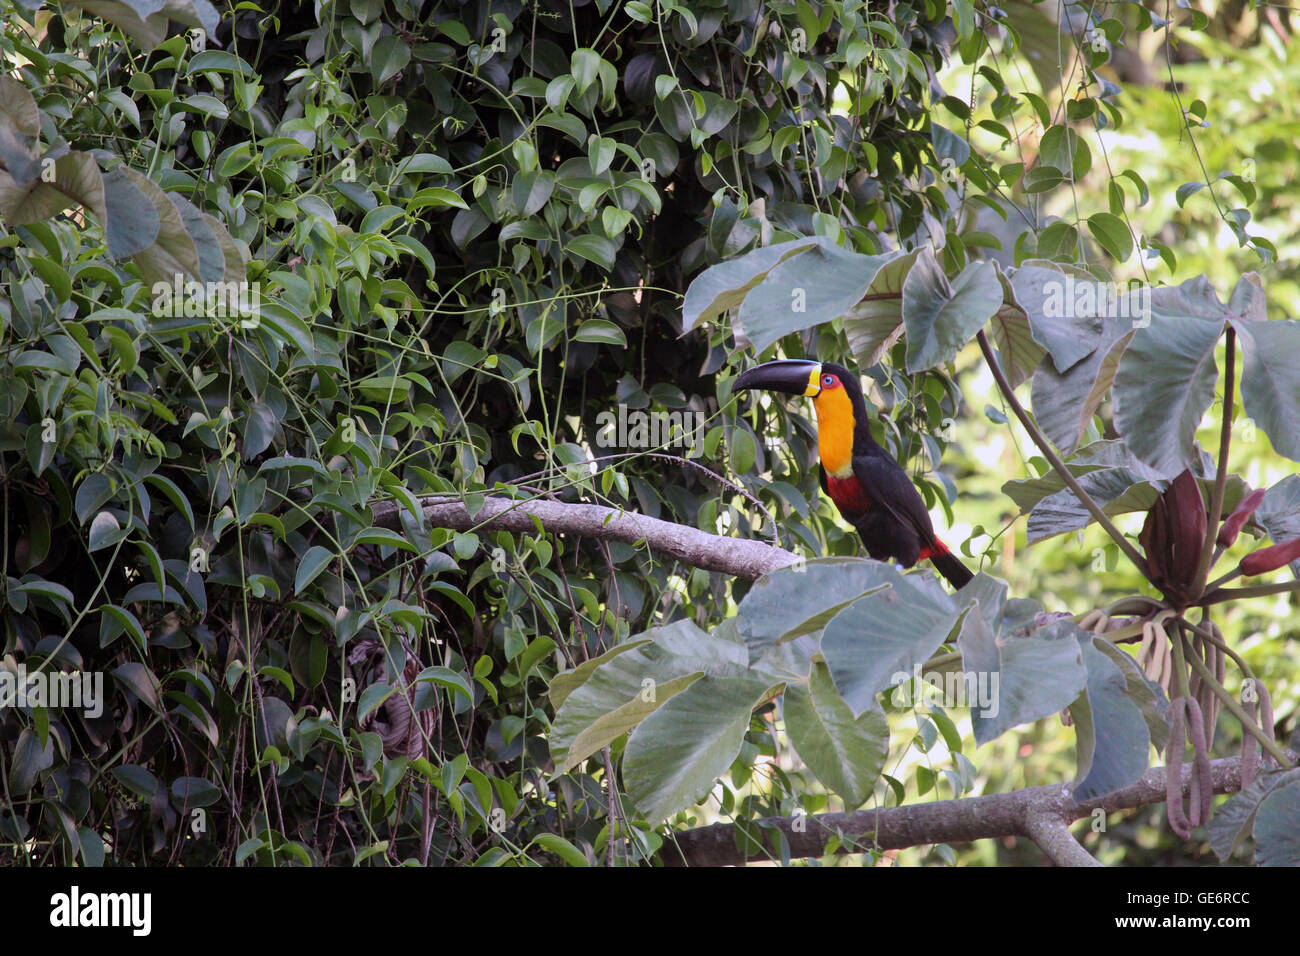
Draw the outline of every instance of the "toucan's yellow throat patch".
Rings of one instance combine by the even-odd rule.
[[[853,438],[855,423],[853,404],[845,388],[839,386],[828,389],[822,389],[814,396],[813,401],[818,420],[818,446],[821,465],[833,477],[846,477],[852,473]]]

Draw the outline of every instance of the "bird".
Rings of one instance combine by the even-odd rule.
[[[959,589],[973,578],[973,574],[935,534],[924,500],[902,467],[871,437],[865,400],[858,377],[839,364],[797,359],[780,359],[749,368],[737,378],[732,392],[760,389],[812,398],[818,425],[819,479],[822,490],[834,502],[842,517],[857,530],[871,558],[882,561],[893,559],[907,569],[927,558],[952,586]]]

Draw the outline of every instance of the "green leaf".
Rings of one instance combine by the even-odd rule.
[[[92,521],[88,537],[88,549],[92,552],[117,544],[129,533],[130,528],[122,528],[117,519],[111,512],[101,510]]]
[[[598,319],[589,319],[580,326],[573,336],[575,341],[592,342],[611,345],[623,348],[627,347],[626,337],[622,329],[612,322]]]
[[[1222,861],[1226,862],[1247,839],[1253,836],[1258,813],[1265,799],[1275,791],[1285,788],[1295,789],[1300,783],[1300,770],[1292,768],[1286,770],[1266,771],[1255,778],[1250,784],[1217,808],[1207,827],[1212,848]],[[1265,858],[1276,858],[1286,855],[1277,853],[1295,833],[1293,813],[1289,833],[1285,826],[1276,834],[1273,829],[1276,821],[1270,819],[1263,829],[1264,839],[1272,845],[1257,856],[1262,865]],[[1283,800],[1269,813],[1276,813],[1289,801]]]
[[[378,39],[371,50],[370,67],[376,86],[381,86],[407,66],[411,57],[410,47],[398,36],[391,34]]]
[[[1146,469],[1138,471],[1127,468],[1106,468],[1092,471],[1078,477],[1079,484],[1108,516],[1148,510],[1153,506],[1165,483],[1151,480],[1152,472]],[[1096,519],[1070,489],[1062,489],[1044,497],[1034,505],[1029,517],[1027,532],[1028,543],[1034,543],[1056,535],[1080,530]]]
[[[1140,708],[1129,695],[1127,681],[1123,672],[1095,643],[1101,639],[1085,634],[1078,639],[1087,673],[1086,692],[1069,707],[1076,725],[1078,774],[1072,796],[1078,803],[1095,800],[1137,782],[1148,767],[1151,743],[1146,721]]]
[[[873,706],[857,718],[836,690],[825,664],[816,663],[807,688],[796,685],[788,687],[784,696],[782,710],[791,744],[820,781],[844,800],[846,810],[852,810],[864,803],[871,794],[888,755],[889,725],[881,709]]]
[[[155,795],[159,785],[157,778],[142,766],[131,764],[116,766],[112,770],[113,776],[129,790],[138,796],[150,799]]]
[[[866,593],[889,586],[894,579],[885,565],[863,558],[820,558],[767,573],[757,580],[740,603],[737,613],[737,633],[748,649],[750,661],[758,661],[781,642],[821,630],[838,612]]]
[[[415,553],[420,552],[418,548],[404,537],[396,532],[385,528],[371,527],[360,532],[351,540],[350,547],[366,544],[391,547]]]
[[[1300,353],[1300,322],[1293,320],[1265,320],[1263,294],[1252,275],[1242,279],[1230,305],[1229,317],[1240,340],[1244,359],[1241,377],[1241,395],[1245,412],[1270,439],[1275,450],[1293,461],[1300,461],[1300,364],[1293,359]],[[1243,306],[1242,301],[1249,294],[1252,300]],[[1246,293],[1243,287],[1249,287],[1254,293]]]
[[[584,854],[570,842],[557,834],[549,833],[543,833],[535,836],[530,846],[535,845],[559,857],[571,866],[578,867],[588,867],[590,863]]]
[[[862,299],[889,256],[866,256],[844,250],[828,241],[811,247],[771,268],[756,289],[745,297],[739,311],[739,324],[755,353],[760,353],[785,335],[831,321],[846,313]]]
[[[115,680],[154,710],[158,710],[157,685],[157,678],[140,662],[129,662],[114,669],[111,673]]]
[[[1133,250],[1133,238],[1127,226],[1118,216],[1108,212],[1091,215],[1087,221],[1090,232],[1100,245],[1118,261],[1125,261]]]
[[[1010,280],[1015,299],[1026,314],[1034,341],[1047,350],[1057,372],[1064,373],[1094,351],[1101,342],[1102,323],[1096,308],[1097,280],[1084,270],[1044,260],[1029,260],[1016,269]]]
[[[616,646],[602,655],[590,659],[573,669],[556,674],[549,684],[548,696],[554,711],[558,712],[570,694],[585,683],[599,666],[616,656],[633,650],[650,642],[648,638],[630,640]]]
[[[645,632],[651,641],[625,653],[607,656],[588,678],[565,697],[552,725],[550,747],[557,774],[566,772],[641,722],[644,718],[705,675],[736,676],[744,673],[748,658],[743,645],[710,637],[687,619]]]
[[[468,703],[472,704],[474,699],[473,691],[468,681],[463,674],[444,666],[436,665],[424,669],[416,678],[416,683],[425,682],[430,682],[457,692],[464,696]]]
[[[1012,388],[1016,388],[1030,377],[1046,353],[1046,349],[1035,339],[1033,327],[1026,311],[1017,300],[1012,282],[995,263],[1004,299],[990,321],[989,336],[998,354],[998,359]]]
[[[118,626],[124,629],[142,652],[147,648],[148,641],[142,626],[137,618],[130,610],[111,604],[106,604],[101,607],[102,614],[114,620]]]
[[[1042,363],[1034,373],[1031,391],[1033,412],[1039,426],[1058,448],[1068,454],[1074,451],[1093,415],[1108,393],[1124,351],[1135,332],[1132,319],[1101,319],[1102,326],[1100,340],[1093,351],[1063,374],[1049,363]]]
[[[426,187],[417,191],[406,204],[408,211],[428,207],[451,207],[465,210],[469,208],[466,202],[453,190],[441,187]]]
[[[705,677],[669,700],[642,721],[629,738],[623,760],[623,779],[632,801],[650,821],[658,821],[702,801],[719,778],[736,759],[755,707],[772,694],[766,678],[742,677]]]
[[[1040,141],[1039,152],[1040,162],[1056,169],[1066,178],[1077,181],[1083,178],[1091,167],[1091,155],[1088,146],[1074,130],[1062,125],[1054,125],[1047,130]]]
[[[394,689],[388,684],[383,682],[376,682],[366,687],[359,698],[357,706],[357,720],[362,720],[384,702],[394,693]]]
[[[179,809],[188,809],[211,806],[221,800],[223,795],[221,790],[206,778],[196,777],[181,777],[174,780],[170,789]]]
[[[565,251],[595,264],[608,271],[613,269],[614,261],[618,248],[615,242],[605,237],[592,234],[585,234],[574,238],[566,244]]]
[[[39,774],[53,766],[55,757],[53,740],[47,740],[43,746],[32,727],[25,727],[19,732],[7,770],[8,791],[16,795],[24,795],[31,791]]]
[[[936,258],[932,248],[927,246],[922,249],[904,283],[902,299],[903,319],[907,342],[907,372],[916,373],[951,361],[1001,307],[1003,295],[995,266],[989,262],[971,262],[950,284]]]
[[[902,292],[905,279],[920,253],[919,248],[891,258],[879,269],[862,299],[843,314],[842,323],[851,350],[860,369],[866,369],[878,363],[886,352],[903,334],[902,317],[903,311]]]
[[[574,91],[580,95],[597,79],[601,57],[595,50],[588,48],[580,48],[573,51],[571,55],[571,72],[575,81]]]
[[[322,546],[312,546],[303,556],[299,562],[295,578],[294,594],[298,594],[320,574],[335,556],[331,550]]]
[[[1199,277],[1176,287],[1163,287],[1150,293],[1150,324],[1137,330],[1119,362],[1113,389],[1115,427],[1133,454],[1163,477],[1171,478],[1199,461],[1194,437],[1202,418],[1213,401],[1218,374],[1213,353],[1224,328],[1224,311],[1206,277]]]
[[[751,289],[758,285],[775,267],[787,259],[820,244],[828,244],[829,240],[819,237],[807,237],[757,249],[738,258],[714,265],[699,275],[687,289],[682,311],[683,319],[682,332],[686,333],[701,323],[717,317],[742,303]]]
[[[962,614],[957,605],[931,575],[903,575],[891,565],[880,564],[887,586],[853,601],[826,624],[821,641],[822,654],[837,688],[857,716],[874,706],[877,694],[909,677],[950,637]]]
[[[1018,632],[1038,609],[1025,601],[1007,602],[1006,585],[982,574],[963,588],[960,597],[974,596],[979,603],[967,613],[957,643],[962,656],[963,689],[971,711],[972,729],[977,745],[983,745],[1016,726],[1046,717],[1067,707],[1083,690],[1087,676],[1080,654],[1078,640],[1084,633],[1071,621],[1057,621],[1019,637]]]
[[[1183,184],[1176,189],[1176,203],[1181,210],[1188,197],[1206,187],[1204,182],[1189,182]]]

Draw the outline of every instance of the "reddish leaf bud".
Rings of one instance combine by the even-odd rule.
[[[1204,501],[1198,482],[1189,470],[1183,470],[1161,494],[1149,512],[1139,538],[1145,553],[1152,581],[1171,601],[1187,605],[1195,596],[1190,593],[1194,584],[1207,529],[1207,518]]]
[[[1262,501],[1265,495],[1265,490],[1257,489],[1248,494],[1224,522],[1219,531],[1216,543],[1223,547],[1229,547],[1234,543],[1243,527],[1251,517]]]
[[[1239,565],[1245,576],[1253,576],[1277,569],[1286,565],[1300,557],[1300,537],[1286,542],[1255,551],[1243,558]]]

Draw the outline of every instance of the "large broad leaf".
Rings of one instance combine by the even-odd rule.
[[[41,160],[35,148],[39,133],[39,112],[35,101],[25,85],[10,77],[0,76],[0,160],[17,186],[25,187],[38,177],[41,171]]]
[[[908,373],[918,372],[951,361],[1002,306],[1003,296],[995,265],[988,262],[971,262],[950,284],[930,247],[923,247],[904,281],[902,303],[907,342],[906,365]]]
[[[1096,646],[1097,638],[1085,633],[1079,641],[1087,674],[1087,690],[1069,708],[1076,726],[1078,774],[1073,796],[1076,801],[1084,802],[1097,799],[1136,782],[1148,768],[1151,740],[1146,720],[1140,705],[1129,695],[1126,675],[1110,657]]]
[[[1169,700],[1163,688],[1157,683],[1146,678],[1134,658],[1109,641],[1102,639],[1094,642],[1094,646],[1106,654],[1125,676],[1128,697],[1140,710],[1147,725],[1152,746],[1159,752],[1164,752],[1170,733],[1168,716]]]
[[[885,351],[891,347],[903,333],[902,317],[903,313],[902,296],[903,284],[919,253],[919,249],[894,256],[879,269],[862,299],[844,314],[842,324],[851,350],[860,369],[865,369],[879,362]]]
[[[1003,300],[990,322],[990,338],[998,353],[999,362],[1013,390],[1029,378],[1046,353],[1046,349],[1036,339],[1026,311],[1018,302],[1010,279],[995,262],[999,282],[1002,288]]]
[[[705,675],[734,676],[745,674],[749,657],[743,644],[710,636],[685,619],[645,633],[651,641],[623,654],[608,654],[581,685],[566,692],[552,725],[550,748],[558,772],[562,774],[640,723],[643,719]]]
[[[819,244],[774,267],[754,290],[746,296],[739,310],[738,321],[756,353],[760,353],[785,335],[834,320],[847,312],[861,300],[889,256],[868,256],[845,250],[833,244]]]
[[[549,684],[548,697],[554,710],[558,711],[571,693],[586,682],[597,668],[612,658],[635,649],[651,642],[650,638],[630,639],[599,656],[588,660],[575,668],[556,674]]]
[[[1205,277],[1199,277],[1176,287],[1156,289],[1151,295],[1150,325],[1138,329],[1119,363],[1114,385],[1114,423],[1131,452],[1164,477],[1172,478],[1200,460],[1193,440],[1199,423],[1213,400],[1218,371],[1214,359],[1215,347],[1224,329],[1224,309]]]
[[[782,711],[791,744],[804,762],[821,782],[843,799],[847,811],[863,804],[871,794],[888,754],[889,726],[881,708],[873,707],[856,718],[836,689],[826,665],[819,663],[814,666],[808,686],[796,685],[788,687],[783,699]]]
[[[1256,811],[1252,833],[1256,843],[1256,858],[1261,866],[1300,866],[1300,779],[1277,787],[1264,798]]]
[[[1086,674],[1079,652],[1078,636],[1083,633],[1072,621],[1060,620],[1041,628],[1032,629],[1033,614],[1038,607],[1030,602],[1007,602],[1005,584],[981,574],[963,588],[957,599],[976,598],[976,605],[966,614],[958,640],[967,700],[970,707],[973,733],[978,745],[987,743],[1013,727],[1051,715],[1067,707],[1085,686]]]
[[[1098,347],[1062,374],[1050,363],[1041,363],[1033,375],[1031,391],[1033,410],[1037,423],[1055,445],[1067,454],[1074,451],[1092,417],[1110,389],[1121,357],[1135,331],[1130,320],[1111,319],[1103,321]]]
[[[910,677],[949,638],[962,613],[953,597],[942,590],[933,577],[919,574],[904,575],[890,565],[881,565],[889,579],[886,586],[852,602],[829,621],[822,634],[822,654],[837,687],[856,717],[875,705],[877,693]]]
[[[1126,468],[1107,468],[1090,472],[1078,477],[1079,484],[1108,516],[1148,510],[1154,505],[1165,482],[1154,483],[1141,477],[1139,473]],[[1027,541],[1031,544],[1049,537],[1082,529],[1094,520],[1091,513],[1071,490],[1063,489],[1042,499],[1031,511],[1027,525]]]
[[[133,257],[148,288],[160,284],[172,288],[178,280],[182,283],[200,278],[200,259],[194,240],[186,229],[179,210],[160,187],[148,178],[132,169],[123,169],[129,180],[151,203],[158,216],[160,227],[154,243]]]
[[[741,257],[712,266],[696,278],[687,290],[683,306],[683,335],[701,323],[717,317],[738,306],[744,301],[749,291],[759,284],[773,268],[785,260],[820,245],[833,245],[830,240],[820,237],[807,237],[757,249]]]
[[[649,820],[657,821],[702,801],[716,782],[738,756],[754,708],[780,690],[759,677],[705,677],[670,699],[639,724],[629,738],[623,760],[623,779],[631,799]]]
[[[778,569],[759,578],[738,606],[738,632],[748,648],[751,661],[759,661],[777,642],[818,631],[847,604],[872,590],[888,586],[896,576],[896,572],[882,563],[863,558],[821,558]]]
[[[199,262],[199,278],[206,283],[216,283],[221,281],[225,272],[226,263],[222,247],[209,223],[210,217],[205,217],[204,213],[186,199],[174,192],[166,192],[166,196],[176,209],[184,227],[194,244]]]
[[[70,152],[55,160],[49,180],[38,177],[22,185],[6,172],[0,169],[0,215],[9,226],[23,225],[50,219],[74,204],[83,206],[92,211],[102,224],[107,220],[103,180],[97,163],[90,153]]]
[[[1300,786],[1300,770],[1293,769],[1260,773],[1250,784],[1217,808],[1207,827],[1212,848],[1222,861],[1226,862],[1240,846],[1253,836],[1257,815],[1264,800],[1276,790]],[[1265,825],[1265,834],[1271,836],[1273,821]],[[1293,815],[1289,829],[1293,835],[1297,831]],[[1284,807],[1285,801],[1275,806]]]
[[[1081,448],[1065,463],[1071,474],[1076,477],[1105,468],[1123,468],[1132,471],[1142,480],[1157,480],[1160,476],[1140,462],[1127,449],[1121,440],[1099,440]],[[1050,469],[1039,477],[1028,479],[1014,479],[1003,484],[1001,490],[1019,506],[1022,512],[1028,512],[1043,499],[1065,488],[1065,482],[1054,469]]]
[[[105,231],[110,256],[116,259],[128,258],[146,249],[156,241],[160,227],[159,216],[153,204],[131,180],[122,168],[103,174],[106,218],[101,221]]]
[[[168,20],[174,20],[189,26],[204,28],[210,36],[215,36],[220,17],[215,8],[206,0],[72,0],[75,4],[90,13],[109,21],[120,28],[147,51],[157,46],[167,37]]]
[[[1133,456],[1122,441],[1105,440],[1094,442],[1078,451],[1066,464],[1083,488],[1110,516],[1148,510],[1169,482],[1153,469]],[[1018,504],[1023,512],[1030,512],[1027,533],[1030,543],[1058,534],[1081,530],[1094,519],[1053,469],[1038,478],[1009,481],[1001,489]],[[1203,451],[1196,447],[1196,462],[1192,467],[1206,500],[1210,497],[1214,481],[1214,461]],[[1224,509],[1229,512],[1249,490],[1240,476],[1230,475],[1225,492]]]
[[[1063,374],[1095,350],[1101,342],[1102,322],[1095,309],[1079,308],[1087,304],[1079,301],[1090,283],[1095,285],[1096,281],[1086,270],[1045,260],[1027,260],[1011,275],[1010,282],[1016,302],[1025,313],[1030,326],[1033,340],[1049,353],[1056,371]]]
[[[39,774],[54,765],[54,740],[47,739],[42,747],[39,736],[32,727],[25,727],[18,735],[12,758],[7,769],[7,789],[15,796],[24,795],[31,790]]]
[[[1248,277],[1241,280],[1230,304],[1230,318],[1240,340],[1244,357],[1241,379],[1242,402],[1246,413],[1268,436],[1277,452],[1295,461],[1300,461],[1300,362],[1295,361],[1300,352],[1300,321],[1264,319],[1263,294]]]

